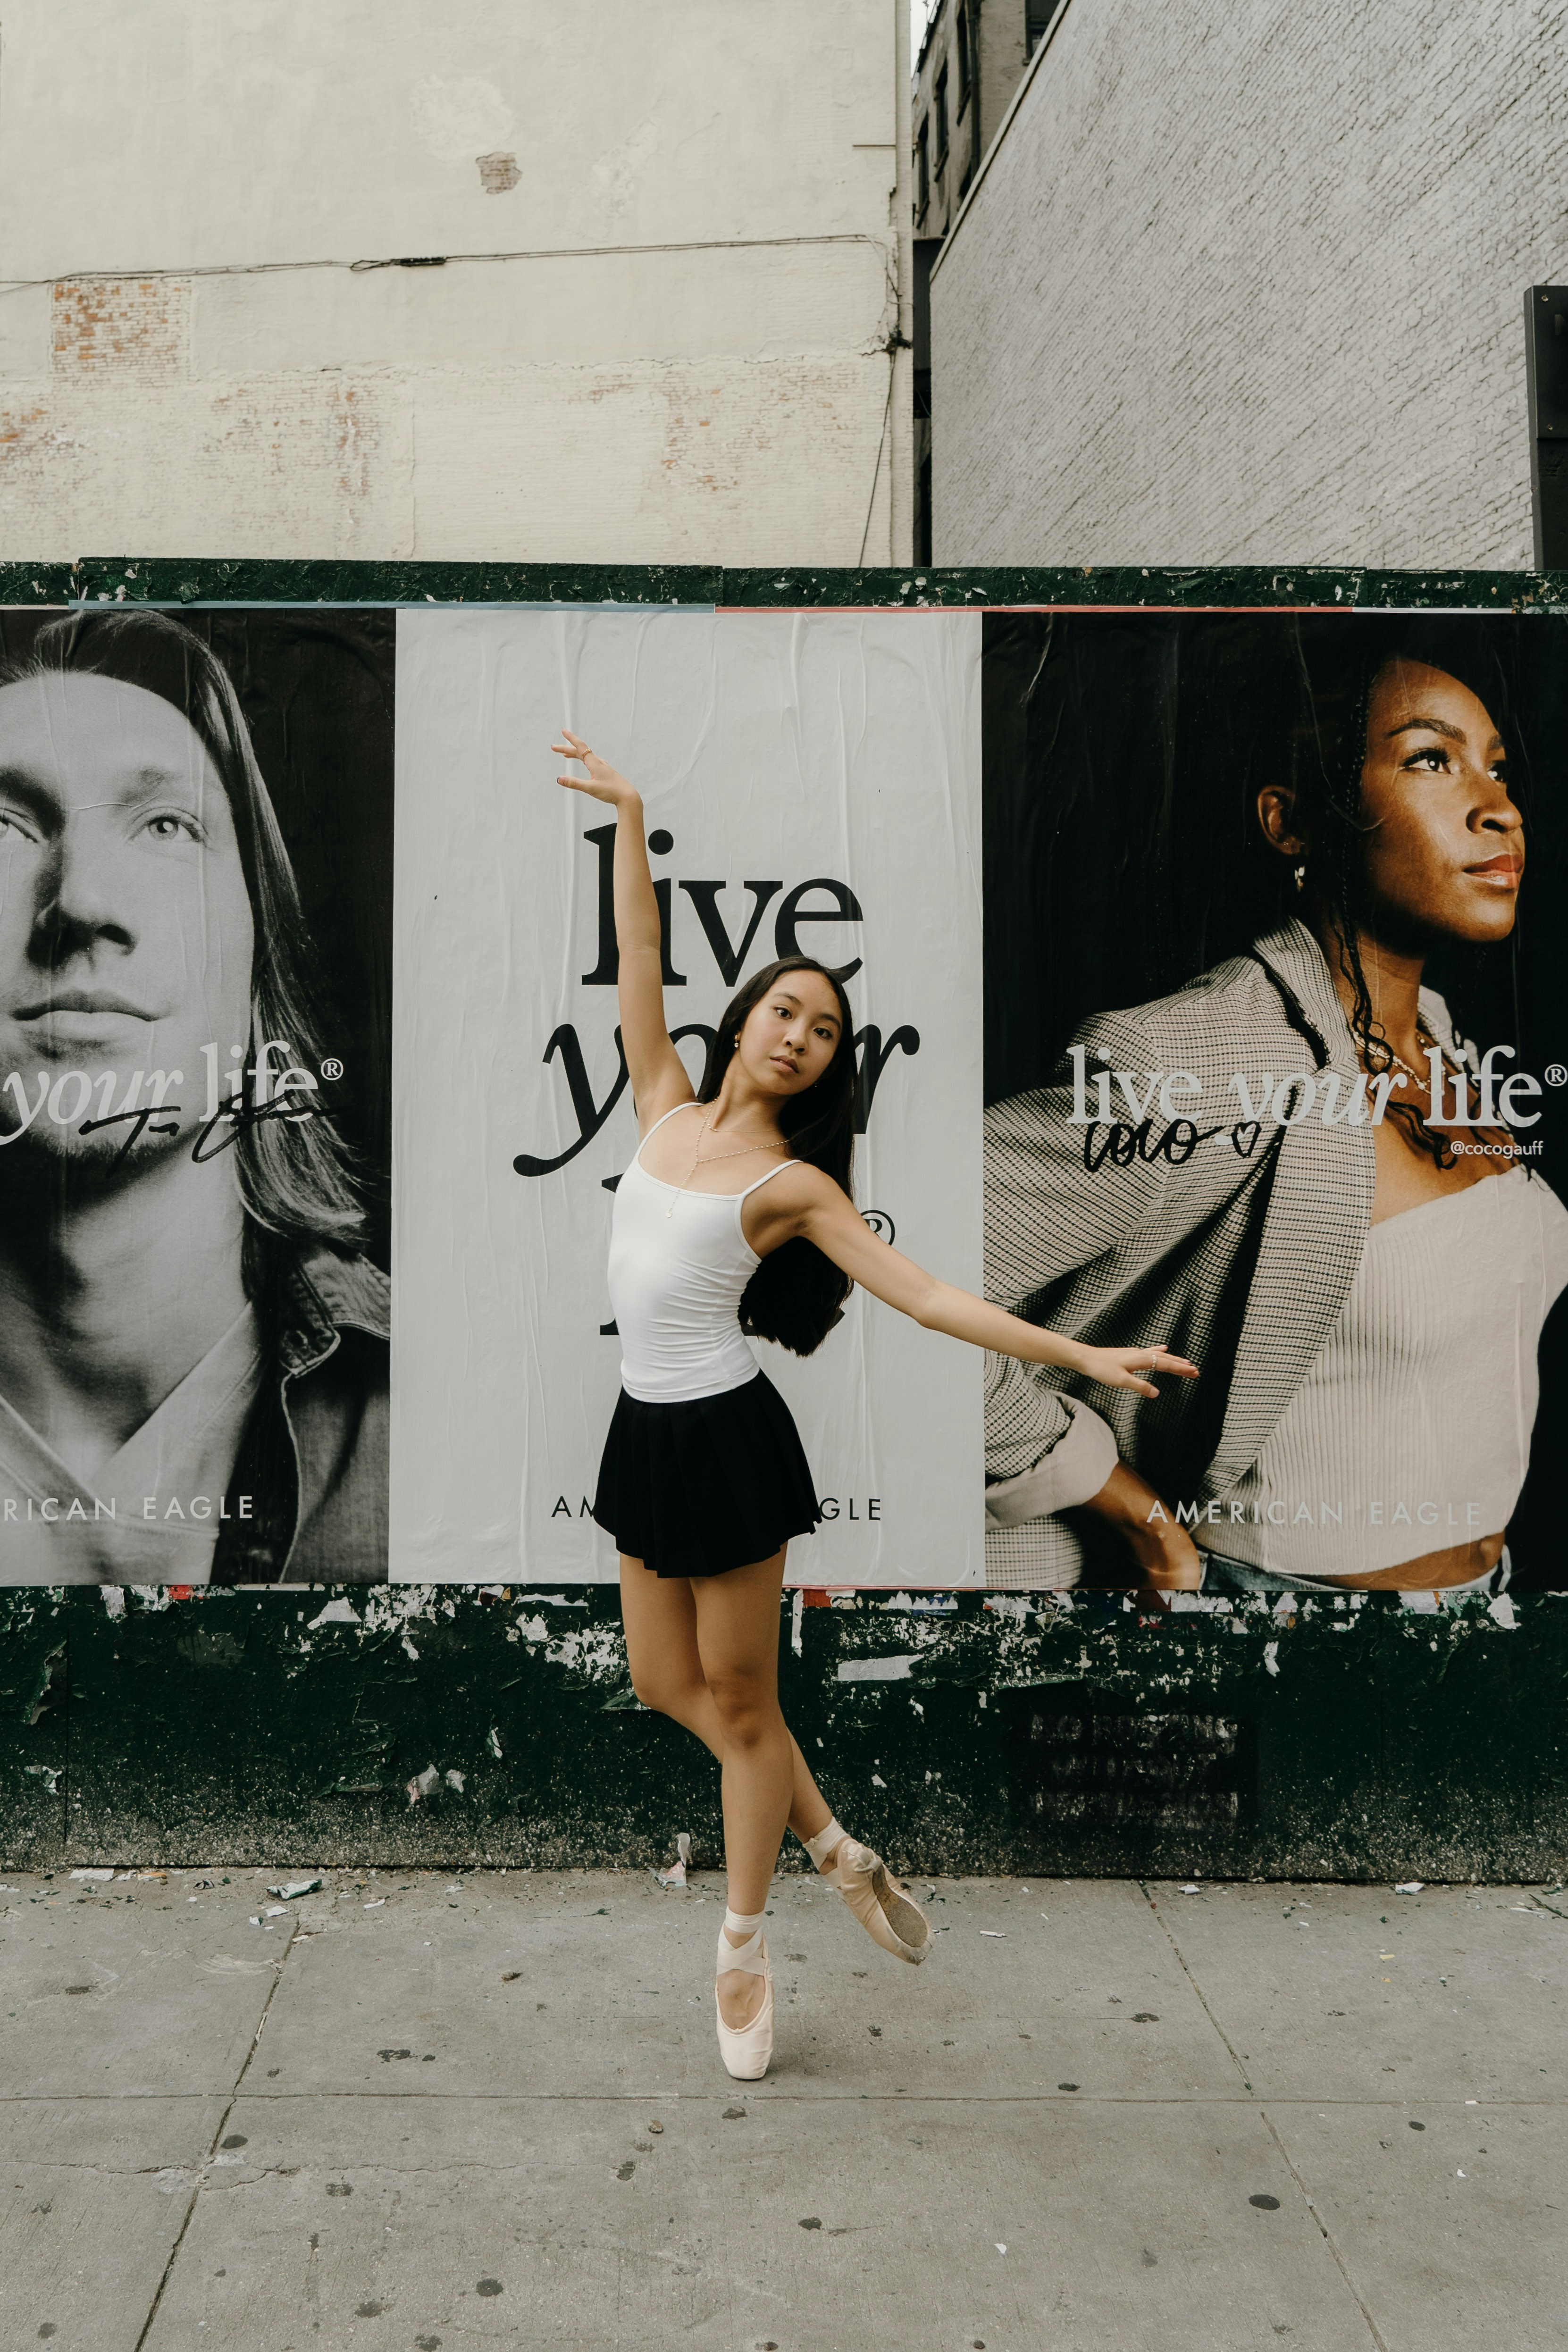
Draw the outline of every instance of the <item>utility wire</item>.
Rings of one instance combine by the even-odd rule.
[[[194,279],[199,278],[338,269],[357,274],[389,268],[427,268],[457,265],[720,251],[776,249],[848,244],[866,245],[883,252],[890,240],[859,231],[773,237],[725,239],[376,257],[346,261],[337,258],[231,264],[195,265],[188,268],[99,268],[67,271],[49,276],[0,279],[0,292],[77,283]]]

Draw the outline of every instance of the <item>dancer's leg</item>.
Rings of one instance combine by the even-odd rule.
[[[777,1691],[777,1657],[783,1549],[768,1559],[691,1583],[698,1650],[703,1676],[717,1712],[722,1741],[722,1790],[729,1909],[748,1917],[764,1913],[781,1840],[793,1801],[795,1750],[780,1710]],[[762,1979],[754,1975],[724,1971],[718,1977],[721,2011],[727,2024],[742,2026],[755,2014],[765,1996]],[[745,1942],[725,1927],[725,1939]]]
[[[633,1687],[641,1703],[681,1724],[700,1738],[722,1764],[724,1757],[723,1731],[718,1706],[703,1675],[692,1583],[685,1579],[660,1579],[637,1559],[622,1555],[620,1562],[622,1609]],[[802,1842],[820,1833],[833,1817],[792,1737],[792,1790],[788,1825]]]
[[[637,1559],[623,1555],[620,1565],[624,1620],[634,1688],[640,1700],[690,1729],[723,1764],[727,1752],[721,1706],[707,1680],[694,1591],[713,1590],[758,1574],[757,1569],[731,1571],[725,1578],[698,1580],[657,1578]],[[828,1878],[875,1940],[909,1959],[931,1946],[930,1927],[877,1858],[852,1848],[858,1859],[847,1881],[837,1866],[844,1837],[786,1728],[791,1765],[789,1825],[807,1846],[819,1874]],[[727,2023],[738,2027],[749,2022],[760,1998],[757,1979],[725,1972],[721,2009]],[[783,1560],[763,1564],[771,1591],[771,1683],[776,1709],[777,1603]],[[740,1851],[731,1835],[726,1807],[727,1848],[731,1864]],[[769,1873],[776,1852],[776,1838],[768,1858]],[[731,1893],[732,1906],[740,1907],[739,1893]]]

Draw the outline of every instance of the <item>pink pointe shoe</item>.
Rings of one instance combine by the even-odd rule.
[[[933,1939],[930,1920],[889,1872],[882,1859],[872,1850],[847,1837],[835,1821],[817,1837],[805,1842],[825,1884],[836,1889],[873,1939],[889,1953],[917,1965],[927,1956]],[[833,1854],[832,1867],[825,1871],[820,1866],[826,1855]]]
[[[716,1971],[736,1970],[764,1979],[763,2003],[752,2020],[742,2028],[727,2026],[715,1990],[716,2019],[720,2053],[731,2077],[748,2082],[764,2076],[773,2054],[774,2008],[769,1954],[762,1928],[763,1915],[739,1916],[727,1909],[722,1927],[745,1935],[747,1940],[733,1946],[721,1928]]]

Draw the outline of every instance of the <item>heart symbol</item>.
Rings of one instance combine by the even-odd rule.
[[[1261,1123],[1256,1119],[1238,1124],[1231,1129],[1231,1140],[1234,1148],[1242,1157],[1250,1157],[1260,1136]]]

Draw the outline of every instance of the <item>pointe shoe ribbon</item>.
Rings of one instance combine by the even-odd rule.
[[[881,1858],[874,1851],[846,1836],[837,1846],[832,1868],[822,1874],[824,1883],[836,1888],[868,1933],[886,1951],[916,1965],[929,1954],[933,1934],[927,1916],[892,1878]]]

